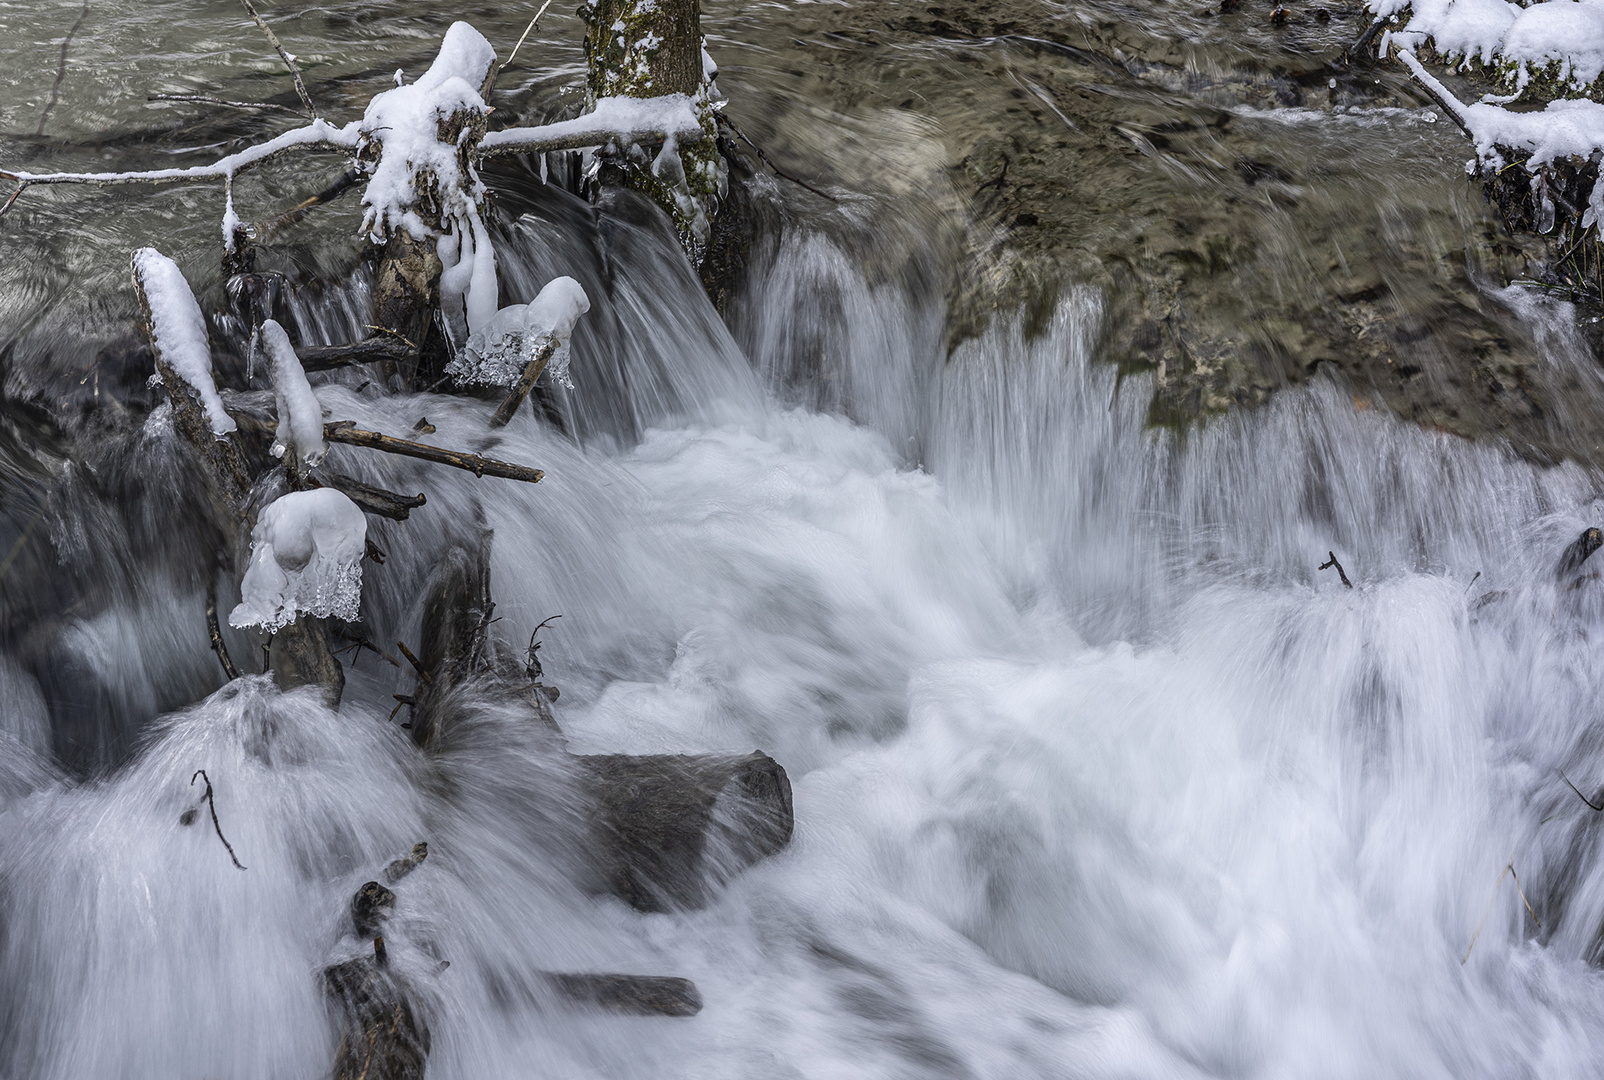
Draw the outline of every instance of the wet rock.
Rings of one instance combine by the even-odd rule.
[[[359,957],[328,968],[324,973],[324,990],[338,1012],[341,1032],[332,1075],[334,1080],[422,1080],[430,1047],[430,1032],[413,1005],[409,985],[375,954]]]
[[[374,880],[363,884],[354,895],[351,906],[352,921],[357,935],[364,938],[372,936],[388,918],[394,908],[396,897],[394,892]]]
[[[1556,572],[1559,577],[1565,578],[1576,574],[1587,561],[1604,543],[1604,532],[1595,527],[1590,527],[1566,548],[1559,559]]]
[[[784,849],[794,825],[790,784],[784,769],[769,756],[755,752],[748,755],[647,756],[601,755],[576,757],[582,772],[581,783],[593,800],[590,851],[598,886],[608,889],[642,912],[703,907],[717,886],[764,857]]]

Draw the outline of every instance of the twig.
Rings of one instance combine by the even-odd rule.
[[[217,656],[228,680],[233,681],[241,676],[232,661],[222,637],[216,606],[216,587],[215,581],[208,584],[206,615],[209,634],[213,650]]]
[[[362,178],[362,174],[354,169],[348,169],[341,177],[328,187],[290,208],[283,213],[267,227],[271,230],[277,230],[286,226],[307,209],[333,201],[352,187]]]
[[[494,429],[503,427],[510,421],[527,397],[558,347],[559,341],[554,335],[544,343],[528,363],[509,393],[488,422],[488,426]]]
[[[1477,571],[1476,573],[1467,585],[1465,592],[1467,595],[1475,582],[1482,575],[1482,571]]]
[[[1498,887],[1506,874],[1512,875],[1523,903],[1539,929],[1543,928],[1541,922],[1527,899],[1521,886],[1511,858],[1495,883],[1494,888],[1483,911],[1471,940],[1461,961],[1462,966],[1467,962],[1470,954],[1479,937],[1484,925],[1486,917],[1497,897]]]
[[[1511,860],[1509,867],[1510,874],[1516,885],[1517,891],[1525,905],[1527,911],[1533,919],[1539,930],[1543,928],[1540,920],[1536,915],[1529,901],[1525,896],[1516,871]]]
[[[416,351],[420,348],[409,339],[394,330],[384,327],[371,324],[364,324],[364,328],[376,331],[390,336],[404,343],[411,349]]]
[[[59,91],[64,79],[70,43],[86,19],[89,12],[89,0],[85,0],[83,7],[77,19],[62,42],[60,59],[56,76],[52,86],[50,97],[41,115],[35,134],[37,136],[43,135],[48,117],[59,100]]]
[[[416,671],[422,682],[427,683],[433,683],[433,678],[417,657],[404,642],[397,642],[398,649]]]
[[[262,102],[249,102],[231,101],[204,95],[176,94],[154,94],[147,97],[147,101],[163,101],[201,103],[231,108],[276,111],[297,115],[297,111],[278,104]]]
[[[1345,586],[1351,589],[1353,586],[1340,563],[1337,560],[1333,552],[1328,551],[1329,561],[1319,566],[1318,569],[1322,571],[1334,567],[1337,571],[1342,582]]]
[[[561,613],[547,618],[538,624],[532,632],[527,652],[526,674],[532,680],[538,680],[543,678],[543,669],[538,658],[538,654],[541,644],[537,639],[539,631],[556,619],[562,618]]]
[[[1370,43],[1385,24],[1385,17],[1378,17],[1373,21],[1356,42],[1343,52],[1343,62],[1349,62],[1353,56],[1362,52]]]
[[[1604,812],[1604,805],[1596,805],[1585,797],[1580,791],[1565,775],[1561,770],[1555,770],[1583,803],[1596,812]]]
[[[3,218],[10,210],[18,198],[29,185],[29,182],[23,181],[0,208],[0,218]]]
[[[294,57],[286,51],[277,36],[260,15],[250,0],[241,0],[242,4],[267,37],[290,71],[297,93],[309,115],[316,119],[317,113],[304,84],[300,71]]]
[[[394,666],[400,668],[400,663],[386,652],[381,649],[366,637],[336,628],[335,632],[353,644],[349,647],[358,649],[365,648],[373,652]]]
[[[410,695],[392,694],[392,696],[398,703],[389,715],[388,720],[392,722],[402,706],[416,706],[416,699]]]
[[[725,124],[755,152],[758,157],[778,175],[833,203],[840,202],[835,197],[790,174],[779,168],[757,144],[752,140],[731,120],[722,113],[715,113],[717,120]]]
[[[502,71],[511,65],[523,43],[535,28],[547,9],[550,5],[551,0],[546,0],[523,32],[507,60],[496,68],[489,81],[489,89],[493,89],[496,81]]]
[[[214,826],[217,835],[226,848],[235,867],[243,871],[248,868],[239,862],[232,847],[222,833],[215,808],[212,783],[203,768],[192,775],[191,787],[197,778],[203,778],[207,781],[203,798],[207,801]]]

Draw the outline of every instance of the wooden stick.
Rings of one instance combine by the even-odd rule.
[[[724,124],[753,150],[759,158],[773,170],[776,174],[833,203],[840,202],[835,197],[792,175],[779,168],[757,144],[726,116],[721,111],[715,114],[716,120]],[[1002,171],[996,182],[1000,184],[1006,173],[1008,164],[1005,158]],[[983,185],[982,190],[988,185]]]
[[[501,72],[511,65],[523,43],[535,28],[547,9],[550,5],[551,0],[546,0],[526,28],[506,61],[497,67],[491,77],[489,89],[493,88],[496,80]]]
[[[294,59],[284,48],[277,36],[260,15],[250,0],[241,0],[244,7],[262,30],[287,66],[292,76],[297,93],[309,115],[316,118],[317,113],[304,84],[299,68]]]
[[[325,439],[350,445],[362,446],[386,452],[452,466],[472,473],[481,478],[486,475],[535,483],[543,479],[543,471],[463,452],[449,450],[357,428],[352,421],[339,421],[325,425]]]
[[[0,218],[3,218],[10,210],[18,198],[29,185],[28,181],[23,181],[0,208]]]
[[[232,681],[239,678],[240,674],[233,663],[222,638],[216,607],[216,587],[214,582],[209,585],[206,606],[206,615],[210,640],[214,651],[218,658],[228,680]]]
[[[416,496],[407,496],[376,487],[331,471],[321,470],[309,478],[314,485],[335,489],[344,494],[363,510],[393,520],[407,520],[411,511],[426,504],[426,496],[421,493]]]
[[[511,391],[489,421],[489,426],[494,429],[504,427],[512,418],[532,390],[536,382],[559,345],[558,339],[553,336],[543,344],[526,366]]]

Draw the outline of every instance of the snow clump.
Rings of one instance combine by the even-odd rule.
[[[327,488],[288,493],[264,508],[252,533],[252,558],[241,585],[241,602],[229,616],[232,627],[258,626],[273,634],[296,619],[299,613],[356,621],[360,612],[361,562],[366,550],[366,520],[362,511],[343,493]]]
[[[590,303],[582,286],[571,277],[563,276],[551,280],[531,302],[502,308],[480,329],[471,334],[464,349],[445,369],[461,384],[512,386],[542,347],[555,340],[557,346],[546,364],[552,379],[570,389],[574,386],[568,375],[570,337],[579,317],[589,311]]]
[[[287,334],[279,323],[270,319],[263,323],[258,332],[270,360],[277,406],[278,426],[272,452],[276,458],[282,458],[292,447],[307,466],[317,466],[326,454],[321,409]]]
[[[213,380],[210,349],[205,321],[195,297],[177,264],[154,248],[147,247],[136,250],[132,257],[133,268],[149,307],[153,342],[161,358],[198,393],[214,435],[220,440],[238,426],[226,411]]]

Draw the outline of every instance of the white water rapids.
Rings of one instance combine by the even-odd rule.
[[[81,781],[55,774],[40,692],[14,664],[0,670],[0,718],[15,742],[0,755],[0,1071],[7,1078],[320,1076],[336,1038],[317,984],[322,968],[362,947],[342,931],[352,890],[420,838],[432,845],[386,936],[430,1008],[429,1077],[1490,1077],[1590,1076],[1604,1058],[1604,980],[1592,966],[1604,917],[1600,822],[1557,776],[1560,768],[1589,796],[1603,784],[1604,580],[1557,581],[1559,551],[1604,515],[1597,478],[1403,424],[1326,380],[1181,435],[1144,425],[1150,386],[1097,361],[1102,298],[1074,292],[1032,341],[1005,318],[945,358],[938,311],[860,280],[855,263],[822,236],[793,236],[759,276],[738,345],[670,246],[618,225],[610,297],[576,241],[523,222],[499,243],[514,294],[569,272],[599,301],[574,339],[575,391],[556,395],[571,436],[524,410],[493,453],[547,471],[534,487],[334,448],[338,468],[430,501],[409,522],[375,529],[391,560],[365,572],[364,615],[393,641],[416,635],[418,596],[445,539],[482,516],[494,533],[493,595],[510,645],[557,611],[542,657],[575,751],[650,753],[766,749],[792,776],[798,829],[789,849],[733,880],[706,911],[648,916],[577,891],[547,841],[567,806],[522,717],[483,714],[426,761],[385,714],[412,681],[367,653],[352,660],[339,713],[250,677],[150,728],[131,762]],[[163,589],[151,580],[57,630],[87,697],[133,713],[185,681],[216,684],[197,592]],[[563,1009],[536,984],[540,969],[675,974],[695,979],[707,1004],[692,1020],[609,1018]],[[449,397],[388,398],[352,379],[319,389],[329,415],[399,432],[426,414],[443,446],[476,445],[491,405]],[[215,785],[220,824],[248,871],[234,869],[211,828],[179,825],[200,767]],[[820,339],[813,407],[797,407],[782,349],[802,331]],[[143,438],[158,526],[174,436],[153,418]],[[302,334],[338,340],[352,318],[334,305],[299,311]],[[1588,367],[1581,345],[1553,329],[1547,363]],[[1557,328],[1565,314],[1512,294],[1527,319]],[[1335,550],[1355,588],[1315,568]],[[52,536],[70,563],[76,533]]]

